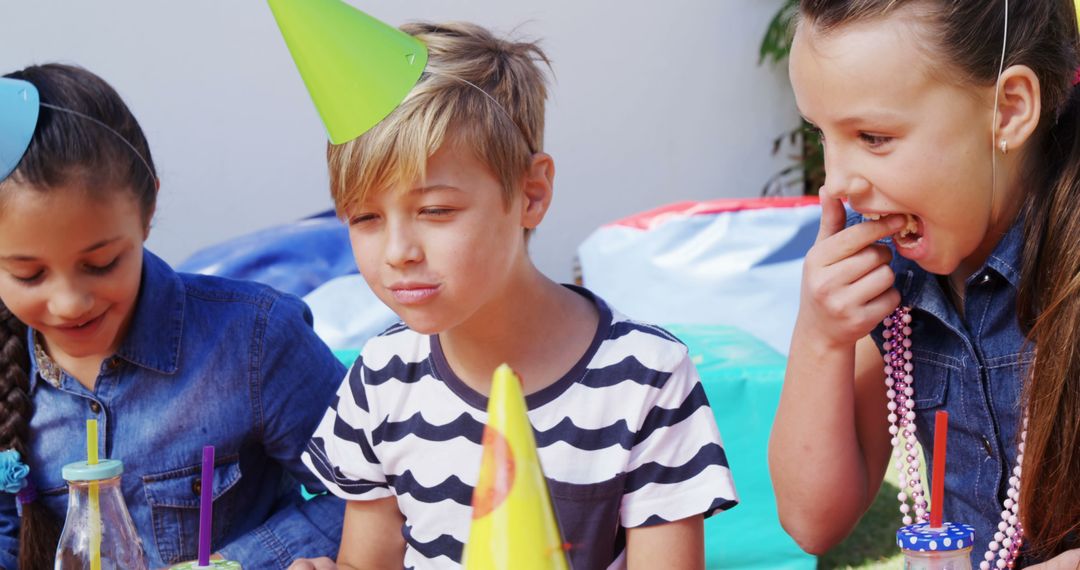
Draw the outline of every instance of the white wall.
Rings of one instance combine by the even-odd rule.
[[[757,195],[766,179],[787,161],[770,156],[772,138],[796,124],[797,117],[784,70],[757,66],[757,51],[765,26],[781,0],[545,0],[541,2],[494,0],[349,0],[354,5],[394,25],[411,20],[471,20],[498,30],[542,39],[556,72],[548,114],[547,149],[556,159],[556,195],[551,211],[532,243],[533,256],[541,270],[558,280],[568,280],[575,248],[598,224],[673,201]],[[259,0],[95,0],[36,0],[0,3],[0,71],[6,73],[32,63],[59,61],[80,64],[104,77],[121,93],[147,132],[163,184],[150,248],[176,264],[196,249],[265,226],[286,222],[330,207],[324,163],[325,133],[265,3]]]

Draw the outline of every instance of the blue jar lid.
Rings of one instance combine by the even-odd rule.
[[[970,524],[945,522],[941,528],[932,529],[929,522],[925,522],[902,527],[897,532],[897,545],[904,550],[915,551],[945,551],[958,550],[973,546],[974,538],[974,527]]]
[[[84,461],[69,463],[62,468],[62,475],[65,480],[70,481],[97,481],[116,477],[122,474],[123,470],[123,466],[121,461],[113,459],[100,460],[96,465],[91,465]]]

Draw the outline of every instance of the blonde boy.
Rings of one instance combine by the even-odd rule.
[[[356,263],[370,287],[403,321],[366,344],[309,444],[303,460],[334,494],[349,500],[337,568],[457,567],[469,529],[471,493],[478,476],[487,395],[494,368],[506,361],[520,374],[556,513],[574,568],[693,568],[703,566],[703,517],[735,505],[736,497],[714,419],[684,345],[660,328],[628,320],[587,290],[557,284],[536,270],[527,253],[528,233],[541,223],[552,198],[554,160],[543,152],[545,80],[540,64],[548,61],[536,44],[504,42],[478,26],[412,24],[402,28],[428,45],[428,70],[398,109],[360,139],[328,149],[332,192],[339,215],[348,220]],[[299,560],[294,568],[333,568],[333,562]]]

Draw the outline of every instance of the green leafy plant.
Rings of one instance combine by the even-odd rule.
[[[772,155],[784,154],[793,162],[768,179],[762,191],[763,195],[791,194],[788,189],[797,188],[797,192],[808,195],[816,195],[824,182],[824,156],[819,134],[810,124],[802,120],[800,125],[781,134],[773,140]],[[798,0],[785,0],[769,23],[759,51],[759,65],[769,64],[775,66],[786,63],[790,53],[792,36],[795,21],[798,15]]]
[[[760,47],[759,66],[767,61],[775,65],[779,64],[786,60],[790,52],[792,26],[798,12],[798,0],[786,0],[770,21]]]

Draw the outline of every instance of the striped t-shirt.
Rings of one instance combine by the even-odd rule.
[[[661,328],[628,320],[586,290],[575,289],[595,302],[601,318],[590,348],[569,373],[551,385],[526,397],[529,415],[562,535],[574,568],[625,568],[625,528],[665,523],[700,514],[707,516],[736,505],[737,498],[716,424],[698,376],[684,345]],[[406,522],[402,530],[406,543],[404,566],[414,568],[445,568],[459,565],[470,528],[472,491],[479,474],[487,400],[459,379],[450,368],[436,336],[418,334],[400,323],[369,341],[348,374],[303,455],[303,460],[334,494],[348,500],[371,500],[394,496]]]

